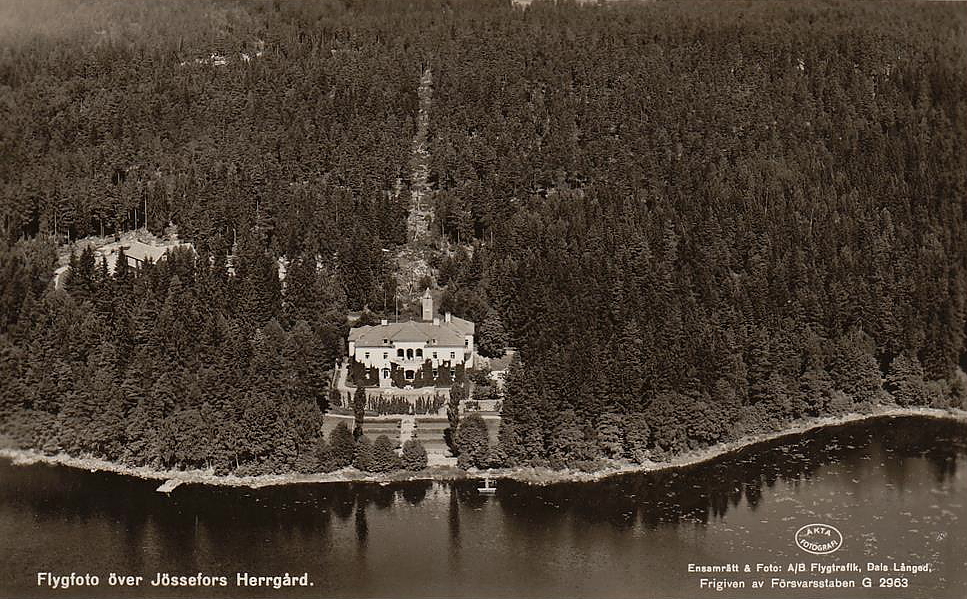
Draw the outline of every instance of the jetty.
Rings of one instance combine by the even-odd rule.
[[[484,495],[496,495],[497,486],[496,481],[493,481],[490,477],[486,477],[483,482],[483,486],[477,488],[479,494]]]
[[[158,492],[165,493],[169,493],[182,484],[183,481],[179,479],[169,479],[166,481],[155,490]]]

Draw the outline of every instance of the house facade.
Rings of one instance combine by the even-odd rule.
[[[385,319],[378,325],[356,327],[350,330],[348,344],[354,378],[360,383],[361,374],[363,384],[386,387],[411,385],[415,387],[435,385],[448,386],[462,369],[473,367],[474,343],[474,323],[445,313],[442,317],[434,313],[432,298],[427,289],[422,299],[422,320],[390,323]]]

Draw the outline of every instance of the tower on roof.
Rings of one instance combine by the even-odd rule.
[[[429,288],[426,288],[421,300],[422,304],[422,320],[428,322],[433,320],[433,300]]]

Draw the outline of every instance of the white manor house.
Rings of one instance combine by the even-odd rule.
[[[428,288],[422,298],[422,321],[389,322],[383,319],[380,325],[362,326],[351,329],[348,338],[348,354],[356,362],[378,378],[378,387],[393,387],[395,377],[397,383],[429,384],[426,381],[453,381],[458,368],[469,368],[473,366],[474,344],[474,323],[445,313],[442,318],[434,314],[432,298]]]

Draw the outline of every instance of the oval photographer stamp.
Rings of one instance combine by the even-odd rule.
[[[802,550],[815,555],[823,555],[832,553],[838,550],[843,544],[844,539],[842,534],[835,526],[819,523],[814,523],[803,526],[797,530],[794,536],[796,545]]]

